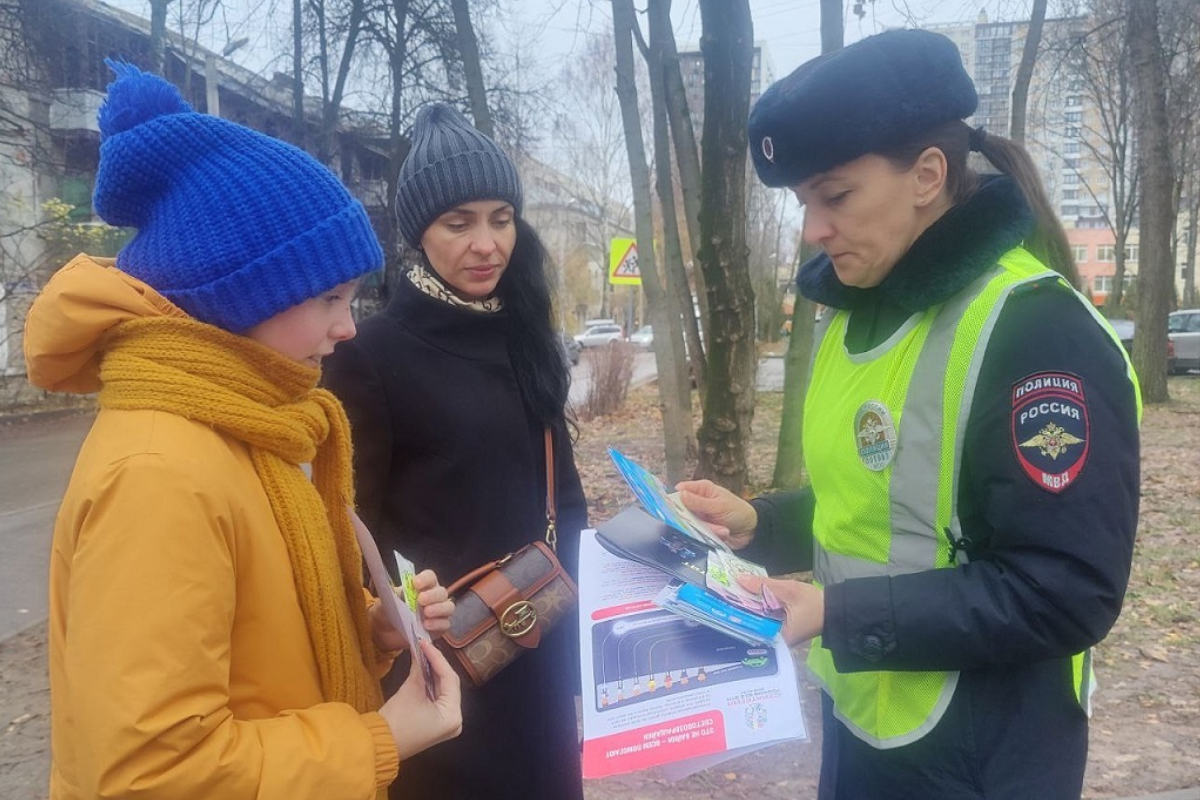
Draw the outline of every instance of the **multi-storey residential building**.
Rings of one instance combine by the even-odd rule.
[[[700,142],[704,119],[704,64],[703,53],[697,48],[680,52],[678,56],[690,115],[698,144]],[[751,78],[750,103],[751,107],[766,89],[775,79],[774,68],[766,42],[755,42]]]
[[[1025,145],[1038,169],[1052,203],[1067,230],[1070,243],[1083,258],[1076,258],[1086,290],[1100,306],[1110,293],[1116,259],[1095,257],[1115,250],[1115,235],[1108,221],[1118,212],[1109,170],[1097,155],[1107,149],[1100,137],[1100,111],[1091,94],[1086,91],[1076,60],[1082,55],[1078,46],[1068,46],[1087,26],[1084,18],[1047,19],[1039,55],[1029,89]],[[990,22],[984,13],[974,22],[931,26],[956,42],[980,95],[979,109],[969,122],[1004,137],[1010,134],[1013,89],[1028,30],[1028,21]],[[1127,282],[1136,277],[1137,259],[1126,259]],[[1136,254],[1137,230],[1129,230],[1127,248]]]

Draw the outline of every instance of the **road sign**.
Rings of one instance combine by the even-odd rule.
[[[615,285],[642,285],[641,276],[639,267],[636,240],[629,238],[615,238],[611,240],[609,274],[608,283]]]

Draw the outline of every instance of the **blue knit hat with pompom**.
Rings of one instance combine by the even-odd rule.
[[[94,210],[110,224],[137,228],[136,235],[117,255],[119,269],[145,282],[195,318],[239,334],[286,309],[383,266],[383,254],[363,206],[352,197],[332,172],[306,153],[290,145],[229,121],[194,111],[171,83],[128,64],[106,61],[116,76],[98,116],[101,137],[100,162],[94,193]]]

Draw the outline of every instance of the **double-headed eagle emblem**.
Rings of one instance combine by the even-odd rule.
[[[1073,435],[1060,426],[1054,423],[1050,423],[1045,426],[1035,435],[1024,442],[1019,443],[1021,447],[1029,448],[1037,447],[1042,455],[1055,459],[1061,454],[1065,453],[1069,446],[1082,443],[1083,440]]]

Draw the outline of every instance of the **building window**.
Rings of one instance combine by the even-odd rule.
[[[1080,179],[1078,173],[1074,172],[1068,172],[1063,175],[1063,182],[1065,185],[1074,186],[1080,184]]]
[[[1110,275],[1102,275],[1093,277],[1093,287],[1095,292],[1101,292],[1108,293],[1112,291],[1114,286],[1114,276]],[[1123,285],[1126,290],[1130,289],[1136,282],[1136,276],[1126,274],[1123,281]]]
[[[1127,245],[1125,248],[1125,260],[1128,262],[1137,262],[1139,255],[1139,245]]]
[[[1097,261],[1103,263],[1111,263],[1115,262],[1115,245],[1099,245],[1097,248]]]
[[[1071,141],[1064,144],[1064,153],[1067,155],[1076,155],[1080,153],[1080,148],[1081,146],[1079,141]]]
[[[1078,199],[1079,191],[1075,189],[1063,190],[1063,200],[1074,200]]]
[[[1088,247],[1085,243],[1084,245],[1072,245],[1072,254],[1073,260],[1077,263],[1087,262],[1088,253]]]

